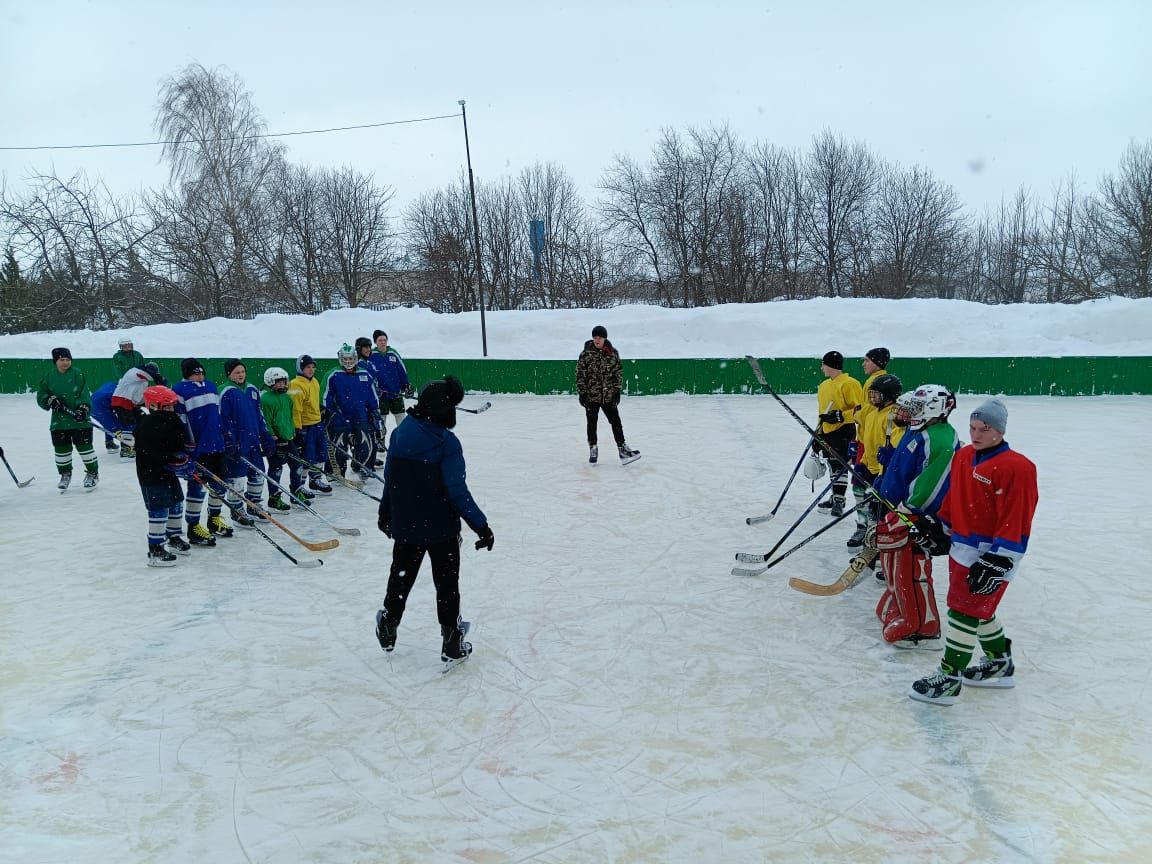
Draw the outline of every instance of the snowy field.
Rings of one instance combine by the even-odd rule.
[[[441,676],[432,584],[426,568],[417,584],[393,655],[379,651],[372,620],[384,590],[391,544],[375,530],[375,503],[345,488],[318,506],[333,523],[362,528],[312,570],[294,568],[250,531],[161,571],[144,566],[146,522],[132,466],[101,454],[102,484],[94,493],[57,493],[46,416],[29,396],[0,396],[1,442],[27,489],[0,477],[0,862],[117,862],[471,862],[1146,862],[1152,859],[1152,761],[1147,744],[1152,705],[1147,633],[1152,611],[1146,563],[1152,558],[1148,398],[1010,398],[1009,441],[1038,464],[1041,499],[1027,562],[1000,609],[1019,669],[1014,691],[967,690],[951,709],[912,702],[904,693],[940,656],[885,647],[872,611],[880,591],[870,577],[839,598],[807,597],[786,587],[789,575],[830,582],[847,562],[845,522],[758,579],[731,576],[734,551],[766,551],[811,498],[807,485],[794,487],[775,522],[749,529],[743,518],[770,510],[805,441],[804,433],[770,397],[626,397],[621,409],[628,440],[644,457],[632,466],[586,464],[582,413],[574,397],[492,397],[492,411],[459,417],[471,488],[496,532],[494,552],[464,551],[461,584],[465,616],[475,620],[472,660]],[[305,513],[286,521],[311,540],[334,535]],[[953,419],[962,436],[978,396],[962,396]],[[271,526],[266,529],[295,554],[309,554]],[[809,416],[811,397],[792,397],[793,405]],[[825,524],[813,515],[794,537]]]

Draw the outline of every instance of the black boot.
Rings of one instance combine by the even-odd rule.
[[[468,657],[472,651],[471,643],[464,641],[465,630],[459,623],[455,626],[449,627],[442,627],[442,633],[443,641],[441,658],[443,662],[459,661]]]

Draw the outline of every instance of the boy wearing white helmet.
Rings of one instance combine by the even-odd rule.
[[[264,372],[263,378],[266,389],[260,394],[260,410],[273,437],[275,450],[268,458],[268,474],[271,479],[268,490],[268,509],[276,511],[288,511],[290,507],[283,494],[282,473],[285,466],[289,468],[289,489],[291,497],[306,504],[311,499],[302,492],[303,478],[297,462],[290,460],[289,454],[297,456],[293,443],[296,433],[293,418],[293,402],[288,393],[289,376],[287,371],[280,367],[271,367]]]

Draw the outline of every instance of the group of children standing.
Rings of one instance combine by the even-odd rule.
[[[914,699],[940,705],[954,704],[963,686],[1006,688],[1014,686],[1011,646],[996,618],[997,606],[1027,547],[1038,496],[1035,465],[1006,443],[1007,409],[1001,399],[988,399],[970,415],[969,430],[972,443],[962,447],[948,417],[957,405],[954,394],[942,385],[926,384],[905,393],[900,379],[886,371],[892,356],[887,348],[874,348],[863,357],[864,386],[843,372],[844,358],[837,350],[824,354],[820,365],[826,380],[817,389],[819,432],[812,449],[830,463],[832,497],[818,506],[834,517],[845,515],[847,485],[850,477],[856,506],[856,530],[846,544],[879,561],[877,576],[886,586],[876,609],[885,642],[901,648],[945,649],[938,673],[915,681],[908,694]],[[942,633],[932,577],[932,557],[949,555],[947,632]],[[978,643],[985,656],[975,666],[968,665]]]
[[[93,422],[104,431],[109,451],[118,449],[121,458],[135,460],[138,480],[149,518],[147,564],[170,567],[193,546],[214,547],[218,538],[234,537],[233,526],[249,527],[268,520],[268,511],[287,512],[333,491],[324,476],[344,476],[350,463],[365,481],[385,448],[386,432],[382,411],[392,415],[397,426],[404,417],[404,397],[414,395],[402,358],[388,346],[387,333],[375,331],[375,351],[367,338],[357,339],[357,351],[345,344],[337,354],[340,365],[328,375],[323,388],[316,378],[316,362],[309,354],[298,357],[293,380],[281,366],[265,370],[263,392],[247,380],[247,364],[237,357],[223,363],[225,383],[218,389],[196,357],[181,361],[181,380],[169,388],[155,363],[146,363],[129,339],[122,340],[114,360],[119,378],[90,393],[84,374],[73,366],[71,351],[64,347],[52,350],[53,367],[40,382],[36,402],[51,413],[50,428],[62,492],[71,485],[73,448],[85,466],[84,488],[90,492],[99,482],[98,462],[93,446]],[[207,520],[200,522],[207,499]]]

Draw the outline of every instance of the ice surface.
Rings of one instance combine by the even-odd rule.
[[[910,681],[930,671],[940,655],[886,648],[872,610],[880,592],[870,577],[842,597],[814,598],[787,588],[789,575],[829,582],[847,562],[848,524],[833,530],[758,579],[732,577],[734,551],[766,551],[809,499],[808,487],[792,489],[775,522],[749,529],[743,518],[770,510],[805,441],[803,431],[768,396],[625,398],[621,409],[628,440],[644,458],[622,469],[610,448],[598,466],[587,465],[582,412],[573,397],[492,397],[493,410],[459,421],[472,490],[496,532],[493,552],[463,551],[463,611],[475,624],[471,662],[442,677],[430,573],[418,580],[393,655],[379,651],[372,620],[384,589],[391,544],[375,530],[374,503],[346,488],[316,505],[336,524],[361,527],[315,570],[297,570],[249,531],[162,570],[145,567],[146,521],[132,466],[100,453],[103,482],[95,493],[57,492],[46,418],[28,395],[0,399],[0,441],[27,490],[0,476],[0,860],[6,862],[473,862],[1066,862],[1152,860],[1152,761],[1147,744],[1152,703],[1147,636],[1152,610],[1147,572],[1152,553],[1147,398],[1009,398],[1009,441],[1038,464],[1041,500],[1026,566],[1008,592],[1000,616],[1015,645],[1018,687],[1009,691],[966,690],[954,708],[923,705],[904,696]],[[302,512],[285,518],[311,540],[334,535]],[[963,396],[955,416],[962,431],[980,396]],[[267,531],[294,554],[309,554],[271,527]],[[824,524],[813,515],[795,537]]]

